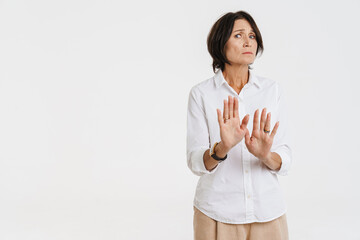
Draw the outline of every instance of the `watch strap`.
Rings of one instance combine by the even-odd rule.
[[[219,161],[224,161],[227,157],[227,153],[224,158],[221,158],[216,155],[215,149],[218,143],[219,142],[215,142],[215,143],[212,148],[210,152],[210,156],[216,160]]]

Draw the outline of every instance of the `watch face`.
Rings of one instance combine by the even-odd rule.
[[[216,142],[213,146],[211,150],[211,152],[210,156],[213,156],[211,155],[215,154],[215,148],[218,143]]]

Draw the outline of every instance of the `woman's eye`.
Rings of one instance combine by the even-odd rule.
[[[241,34],[236,34],[235,37],[237,38],[241,37]],[[252,39],[256,39],[256,36],[255,35],[251,35],[250,38],[252,37]]]

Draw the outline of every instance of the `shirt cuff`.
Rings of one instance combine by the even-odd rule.
[[[276,150],[272,152],[274,152],[278,154],[281,158],[282,161],[281,166],[279,170],[270,170],[271,173],[277,174],[283,176],[289,175],[288,174],[288,173],[291,163],[291,158],[286,151],[278,150]]]
[[[219,163],[214,169],[210,170],[210,171],[206,169],[203,158],[205,151],[209,149],[210,148],[203,147],[198,150],[193,151],[190,156],[190,159],[191,165],[189,166],[192,172],[196,175],[201,176],[205,174],[211,174],[215,173],[218,168]]]

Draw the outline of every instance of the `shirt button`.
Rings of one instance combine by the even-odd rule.
[[[249,200],[251,196],[250,195],[246,196],[248,197]]]

